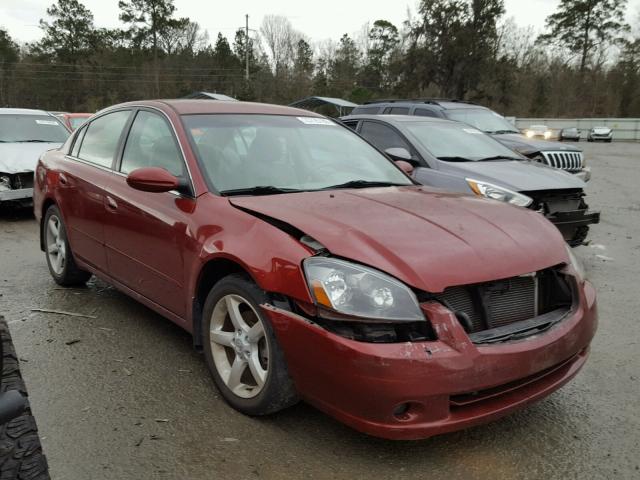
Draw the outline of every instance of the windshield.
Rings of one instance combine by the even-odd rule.
[[[434,156],[442,160],[457,161],[467,160],[474,161],[503,158],[518,158],[517,154],[479,130],[459,123],[451,122],[413,122],[405,124],[407,129],[414,138],[420,144]]]
[[[40,115],[0,114],[0,143],[31,142],[64,143],[69,135],[67,129],[57,120],[53,116]]]
[[[343,186],[351,182],[359,182],[361,188],[369,183],[384,184],[411,185],[411,181],[386,158],[354,133],[324,118],[263,115],[214,115],[184,115],[183,120],[200,159],[203,171],[218,192],[266,187],[292,191],[303,190],[317,190]],[[269,190],[263,188],[253,194],[281,193],[273,189]]]
[[[503,117],[495,112],[488,109],[476,109],[467,108],[463,109],[453,109],[443,111],[448,119],[465,123],[488,133],[519,133],[516,128]]]

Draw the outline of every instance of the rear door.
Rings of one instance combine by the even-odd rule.
[[[104,186],[108,184],[113,174],[112,168],[123,132],[131,114],[131,110],[122,110],[106,114],[97,118],[78,132],[71,150],[65,158],[65,167],[60,173],[58,195],[58,199],[66,226],[70,244],[75,255],[85,262],[101,270],[106,272],[106,258],[104,248]]]
[[[191,237],[188,226],[196,204],[191,194],[193,190],[182,152],[170,123],[161,113],[152,110],[140,109],[136,113],[122,151],[121,159],[117,167],[118,173],[106,188],[104,200],[105,228],[105,241],[109,271],[116,280],[183,319],[188,311],[185,303],[183,254]],[[126,182],[126,175],[132,171],[144,167],[161,167],[183,180],[186,186],[183,192],[150,193],[133,189]]]

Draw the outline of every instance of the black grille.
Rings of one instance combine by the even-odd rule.
[[[571,289],[566,279],[555,268],[531,274],[475,285],[451,287],[433,297],[454,312],[469,334],[504,326],[530,319],[560,307],[570,306],[572,300]]]
[[[10,181],[12,189],[18,189],[33,188],[34,176],[34,172],[26,172],[10,175]]]

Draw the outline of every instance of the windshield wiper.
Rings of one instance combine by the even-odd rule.
[[[383,181],[354,180],[340,184],[334,185],[320,189],[322,190],[326,190],[348,188],[357,188],[380,187],[403,186],[409,186],[412,184],[406,184]]]
[[[54,141],[38,139],[31,139],[27,140],[17,140],[14,142],[11,143],[60,143]]]
[[[463,162],[474,161],[473,159],[465,157],[459,156],[440,156],[442,157],[437,157],[439,161],[440,160],[441,160],[449,162]]]
[[[492,156],[478,159],[475,161],[482,161],[501,160],[512,160],[521,161],[525,159],[521,158],[509,156],[497,155],[499,156]]]
[[[233,189],[221,191],[220,194],[224,196],[249,195],[269,195],[291,193],[296,192],[300,192],[303,190],[288,188],[283,188],[272,186],[256,186],[245,188]]]
[[[516,133],[520,133],[520,132],[513,130],[497,130],[495,131],[485,131],[485,133],[492,134],[503,134]]]

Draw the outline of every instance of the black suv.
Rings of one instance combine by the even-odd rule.
[[[489,134],[509,148],[522,154],[531,159],[576,175],[584,181],[588,181],[590,177],[590,169],[585,164],[582,151],[574,146],[561,143],[529,138],[522,134],[509,122],[501,115],[485,107],[470,102],[446,99],[417,99],[413,100],[379,100],[368,102],[352,110],[351,115],[391,114],[398,115],[410,115],[441,118],[462,122],[470,125]]]

